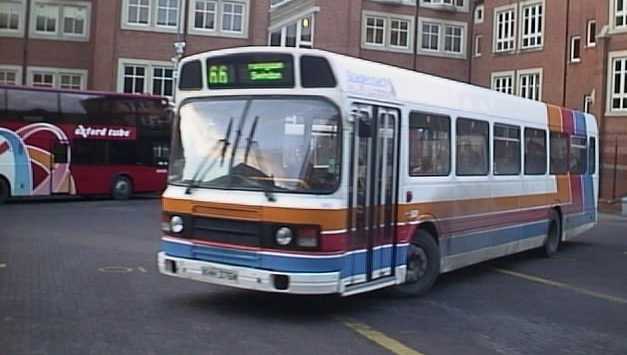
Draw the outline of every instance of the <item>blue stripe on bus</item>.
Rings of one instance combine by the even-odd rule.
[[[475,251],[481,249],[498,246],[502,244],[518,241],[546,234],[548,227],[548,220],[523,225],[508,227],[490,231],[475,233],[468,235],[449,238],[441,241],[440,246],[442,256],[450,256]]]

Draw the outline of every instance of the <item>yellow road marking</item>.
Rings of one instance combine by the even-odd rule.
[[[352,321],[342,320],[343,323],[357,333],[365,337],[371,341],[393,353],[399,355],[425,355],[408,347],[396,340],[362,323]]]
[[[509,270],[497,268],[494,268],[493,270],[500,273],[516,277],[525,279],[530,281],[564,289],[567,289],[578,293],[583,294],[615,303],[623,304],[627,304],[627,299],[622,298],[609,295],[573,286],[560,282],[550,280]]]

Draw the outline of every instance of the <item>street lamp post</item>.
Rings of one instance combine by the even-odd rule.
[[[178,69],[179,63],[184,54],[185,48],[187,43],[183,41],[178,41],[173,44],[175,51],[175,56],[171,58],[171,59],[174,64],[173,81],[172,101],[176,103],[176,89],[178,86]]]

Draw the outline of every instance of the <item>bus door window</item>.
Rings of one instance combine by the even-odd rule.
[[[64,164],[68,163],[68,151],[69,147],[68,143],[62,142],[55,142],[52,151],[53,163],[58,164]]]

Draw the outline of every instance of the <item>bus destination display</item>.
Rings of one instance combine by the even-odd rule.
[[[246,55],[228,56],[216,58],[211,58],[207,60],[207,75],[208,85],[210,89],[231,89],[254,88],[290,88],[294,86],[292,61],[292,57],[288,55],[264,54]]]

